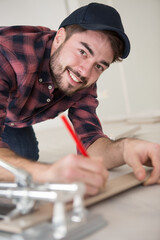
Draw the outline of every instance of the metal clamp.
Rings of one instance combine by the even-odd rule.
[[[16,217],[20,214],[26,214],[30,212],[33,208],[37,200],[38,201],[45,201],[54,203],[53,212],[52,222],[53,226],[53,235],[55,239],[62,239],[67,233],[67,223],[65,209],[65,203],[73,201],[73,208],[71,220],[73,221],[80,222],[85,219],[86,211],[83,205],[83,197],[85,193],[85,187],[83,183],[61,184],[45,183],[47,184],[40,184],[32,182],[32,178],[30,174],[22,169],[16,168],[5,162],[0,159],[0,166],[11,172],[15,177],[15,183],[0,183],[0,197],[4,197],[14,200],[12,201],[16,204],[16,208],[9,213],[6,217],[4,218],[8,220],[12,219]]]

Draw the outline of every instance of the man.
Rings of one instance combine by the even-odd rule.
[[[1,64],[0,71],[0,122],[1,129],[0,158],[18,167],[22,167],[32,174],[34,180],[41,182],[49,181],[62,182],[83,181],[86,185],[88,194],[95,194],[99,191],[106,181],[108,174],[107,170],[121,165],[125,163],[132,167],[136,177],[140,180],[145,179],[145,171],[142,164],[154,167],[151,175],[146,184],[160,183],[160,145],[134,139],[121,139],[117,141],[111,141],[103,132],[98,118],[96,114],[96,108],[98,104],[96,97],[96,82],[101,74],[114,62],[126,58],[130,51],[130,45],[128,37],[124,32],[123,26],[119,14],[115,9],[103,4],[92,3],[88,5],[78,9],[70,15],[62,22],[58,31],[54,32],[47,28],[40,27],[22,26],[7,27],[1,28],[0,35],[0,60]],[[69,108],[68,114],[76,131],[88,152],[90,158],[86,158],[82,156],[70,155],[52,164],[45,164],[34,161],[38,159],[38,143],[31,125],[54,117]],[[11,174],[0,168],[1,181],[6,181],[13,180]]]

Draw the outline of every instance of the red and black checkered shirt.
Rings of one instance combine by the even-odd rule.
[[[6,124],[7,125],[17,128],[25,127],[49,119],[55,118],[59,113],[69,109],[68,115],[76,131],[86,148],[97,139],[100,137],[107,137],[103,133],[99,120],[96,114],[96,110],[98,103],[97,98],[96,83],[87,89],[81,90],[70,97],[62,94],[59,90],[55,89],[49,68],[49,64],[51,47],[56,32],[44,27],[20,26],[14,26],[12,27],[1,27],[0,30],[0,137]],[[2,139],[0,138],[0,147],[8,147],[6,143],[2,142]]]

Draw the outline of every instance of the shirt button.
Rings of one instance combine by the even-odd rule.
[[[39,78],[39,82],[42,83],[43,81],[43,79],[41,78]]]
[[[50,97],[49,99],[48,97],[46,101],[49,103],[51,101]]]
[[[49,84],[48,89],[51,90],[52,88],[51,84],[50,86]]]
[[[13,126],[16,124],[12,123],[9,125]]]

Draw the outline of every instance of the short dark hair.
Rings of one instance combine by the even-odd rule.
[[[98,30],[104,33],[109,39],[112,48],[114,53],[114,57],[112,62],[121,61],[122,61],[122,58],[124,50],[124,45],[123,41],[119,35],[116,32],[107,30]],[[65,26],[66,34],[66,40],[65,38],[66,42],[73,34],[83,32],[88,30],[83,28],[79,25],[74,24],[76,25],[71,25]],[[96,31],[98,31],[97,29]]]

